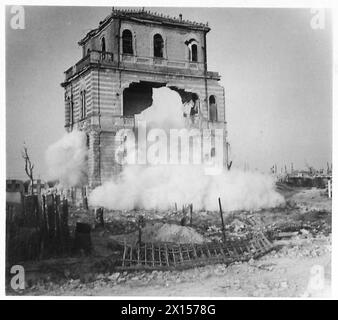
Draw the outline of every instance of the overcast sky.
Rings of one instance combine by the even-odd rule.
[[[209,9],[177,8],[149,8],[166,14],[177,16],[182,12],[183,18],[208,23],[212,30],[207,34],[208,68],[212,71],[218,71],[222,77],[221,83],[226,89],[226,107],[231,155],[234,165],[242,168],[246,161],[251,168],[266,171],[276,162],[279,166],[293,162],[296,168],[303,168],[307,164],[319,168],[326,168],[326,161],[331,162],[332,125],[331,84],[332,57],[331,52],[331,16],[326,12],[324,29],[311,29],[311,9],[242,9],[214,8]],[[81,57],[81,51],[76,42],[110,13],[111,8],[75,7],[25,7],[25,30],[14,30],[9,27],[10,11],[6,8],[6,94],[7,178],[24,178],[23,163],[20,153],[25,140],[36,168],[36,177],[44,178],[46,171],[44,156],[46,147],[64,134],[64,92],[60,85],[64,78],[63,72],[78,61]]]

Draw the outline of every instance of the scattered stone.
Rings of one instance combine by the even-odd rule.
[[[76,280],[71,279],[70,282],[71,287],[73,288],[77,288],[80,284],[80,279],[74,279]]]
[[[124,282],[126,282],[126,278],[120,277],[117,279],[117,282],[118,284]]]
[[[96,278],[97,280],[101,280],[105,278],[105,275],[101,273],[97,275]]]
[[[117,272],[112,274],[107,278],[112,281],[116,281],[120,276],[120,274],[121,273]]]

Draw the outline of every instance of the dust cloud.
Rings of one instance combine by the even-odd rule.
[[[48,168],[48,179],[55,179],[59,181],[60,186],[65,187],[70,187],[79,186],[85,184],[87,179],[87,157],[86,134],[75,130],[70,133],[66,133],[60,140],[49,146],[46,151],[45,158]]]
[[[225,211],[234,210],[254,210],[281,205],[284,201],[283,197],[275,191],[273,177],[259,172],[242,171],[234,169],[230,171],[224,170],[216,175],[206,175],[205,166],[192,164],[184,165],[139,165],[135,164],[126,166],[120,176],[110,180],[92,191],[89,197],[89,203],[93,206],[102,206],[109,209],[125,210],[138,209],[151,209],[166,210],[173,207],[175,203],[180,207],[192,203],[195,210],[218,210],[218,197],[222,198],[222,204]],[[147,125],[153,128],[162,128],[167,131],[173,128],[183,128],[186,120],[182,115],[185,107],[182,103],[178,93],[167,88],[154,89],[152,106],[136,116],[136,120],[140,119],[147,121]]]

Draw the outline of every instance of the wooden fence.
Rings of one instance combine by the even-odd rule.
[[[13,263],[26,260],[32,260],[45,258],[62,255],[68,253],[70,248],[70,235],[68,225],[68,204],[66,199],[60,199],[59,195],[50,194],[41,196],[36,195],[24,196],[21,205],[16,204],[6,203],[6,257],[7,262]]]

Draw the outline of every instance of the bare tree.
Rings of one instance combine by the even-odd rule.
[[[30,180],[31,184],[31,194],[33,194],[33,184],[34,180],[33,175],[34,164],[31,163],[30,157],[29,157],[27,148],[25,144],[24,145],[22,153],[22,156],[25,161],[25,171]]]

